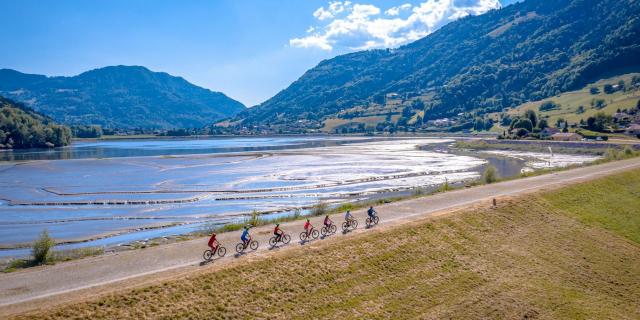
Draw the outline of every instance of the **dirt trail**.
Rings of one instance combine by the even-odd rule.
[[[12,273],[0,275],[0,316],[43,307],[137,285],[151,281],[158,281],[208,267],[217,268],[281,251],[269,249],[268,240],[271,236],[271,225],[252,229],[252,236],[260,242],[259,250],[239,256],[235,255],[235,246],[239,241],[239,231],[219,235],[220,242],[227,248],[227,257],[202,266],[202,253],[206,246],[206,238],[202,238],[139,250],[129,251],[62,263],[52,266],[34,268]],[[507,197],[541,190],[558,188],[564,185],[581,182],[631,169],[640,169],[640,159],[636,158],[523,179],[459,190],[416,199],[383,205],[377,207],[381,220],[379,228],[405,223],[417,219],[442,214],[448,211],[495,198]],[[281,249],[292,250],[301,246],[298,236],[302,228],[302,220],[281,224],[282,228],[293,237],[291,243]],[[365,210],[359,210],[353,213],[359,221],[359,227],[354,233],[371,232],[364,229]],[[312,224],[317,227],[321,226],[322,217],[312,218]],[[343,218],[340,214],[332,217],[335,223],[341,223]],[[332,237],[340,237],[350,235],[339,232]]]

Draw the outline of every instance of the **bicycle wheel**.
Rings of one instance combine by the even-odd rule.
[[[307,239],[307,233],[305,232],[301,232],[300,235],[300,240],[302,241],[306,241]]]
[[[351,229],[354,230],[356,229],[358,225],[358,221],[357,220],[353,220],[351,223]]]
[[[257,249],[259,245],[259,243],[258,242],[254,240],[254,242],[253,240],[250,244],[250,248],[253,250],[257,250]]]
[[[322,236],[326,236],[329,232],[326,226],[324,226],[321,228],[321,232]]]
[[[314,239],[318,238],[319,234],[318,230],[315,230],[315,228],[312,232],[312,234],[311,234]]]
[[[372,222],[371,219],[372,218],[366,218],[365,222],[367,227],[370,227]]]
[[[284,235],[283,235],[281,240],[283,244],[287,244],[289,243],[291,239],[290,235],[286,234]]]
[[[217,251],[219,252],[217,252],[219,256],[220,257],[224,257],[226,254],[226,248],[224,247],[219,247]]]
[[[273,247],[277,244],[277,240],[275,236],[273,237],[271,237],[269,241],[269,245]]]
[[[245,248],[243,243],[238,243],[236,246],[236,250],[238,253],[242,253],[243,252]]]
[[[203,254],[203,258],[206,262],[207,261],[211,260],[212,256],[212,254],[211,250],[205,250]]]
[[[350,226],[349,223],[345,222],[344,223],[343,221],[342,226],[343,231],[347,231]]]
[[[376,226],[379,222],[379,218],[380,217],[376,216],[372,219],[374,220],[374,224],[376,224]]]
[[[338,230],[337,229],[336,225],[334,225],[332,224],[329,228],[330,233],[334,233]]]

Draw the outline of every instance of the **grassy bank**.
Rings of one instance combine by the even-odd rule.
[[[196,275],[107,296],[90,301],[25,315],[21,318],[61,319],[66,318],[119,319],[124,318],[190,318],[195,319],[250,318],[542,318],[636,319],[640,317],[640,285],[640,214],[633,209],[640,207],[640,169],[556,191],[499,201],[497,209],[484,208],[470,209],[450,216],[420,221],[412,224],[327,241],[281,253],[267,259],[258,259],[215,272],[205,270]]]

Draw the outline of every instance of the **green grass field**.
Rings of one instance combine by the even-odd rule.
[[[445,318],[468,319],[640,319],[640,209],[640,169],[559,190],[509,199],[500,199],[496,209],[481,207],[438,218],[422,220],[411,224],[368,232],[350,237],[339,237],[225,268],[219,271],[205,270],[194,275],[74,304],[23,315],[18,318],[65,319],[69,318],[114,319],[186,318],[190,319],[293,318],[438,319]]]
[[[605,94],[603,91],[604,84],[617,84],[621,79],[629,86],[632,77],[640,75],[637,73],[631,73],[601,80],[586,86],[580,90],[567,92],[551,98],[526,103],[509,110],[506,113],[512,116],[521,115],[527,110],[533,110],[544,117],[548,116],[548,122],[553,125],[560,117],[572,123],[577,123],[582,119],[586,119],[590,116],[594,115],[598,112],[603,112],[610,115],[616,112],[617,109],[634,108],[640,98],[640,90],[621,91],[617,91],[612,94]],[[544,101],[552,101],[560,105],[559,109],[540,112],[539,107]],[[606,105],[603,109],[597,109],[590,104],[593,99],[601,99],[605,101]],[[592,87],[596,87],[600,90],[600,94],[591,94],[588,90]],[[584,113],[576,113],[580,105],[584,107]],[[491,131],[502,132],[503,128],[497,126]],[[493,119],[498,120],[498,113],[490,115]]]

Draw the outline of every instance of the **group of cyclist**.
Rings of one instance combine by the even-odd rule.
[[[249,233],[250,226],[244,226],[243,231],[240,238],[244,246],[246,248],[252,239]],[[212,252],[215,253],[220,245],[220,243],[218,242],[216,233],[212,233],[207,245],[210,247]],[[274,228],[273,233],[276,238],[276,242],[279,242],[285,234],[281,228],[279,223],[277,223]],[[347,210],[344,217],[346,223],[349,224],[353,223],[356,220],[349,210]],[[306,219],[306,221],[303,228],[307,235],[313,230],[313,226],[310,222],[310,219]],[[368,216],[372,220],[376,217],[377,213],[373,207],[370,207],[367,211]],[[326,215],[323,222],[324,226],[328,228],[334,223],[329,217],[329,215]]]

